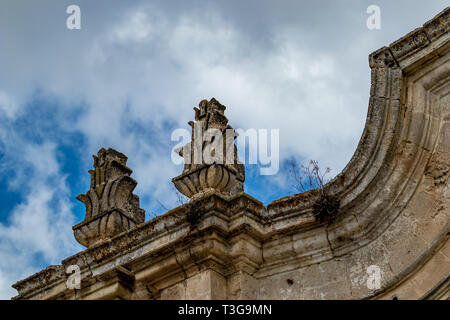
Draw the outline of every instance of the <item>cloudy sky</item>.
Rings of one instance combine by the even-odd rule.
[[[180,173],[182,168],[171,162],[171,151],[175,143],[170,138],[174,128],[188,128],[187,122],[195,117],[192,109],[203,99],[214,97],[227,107],[226,114],[234,128],[279,129],[280,169],[276,175],[261,176],[258,165],[246,165],[245,191],[267,204],[278,198],[295,192],[289,176],[287,163],[293,159],[299,163],[315,158],[322,167],[331,166],[332,176],[341,171],[353,154],[363,129],[368,102],[370,75],[367,58],[369,53],[392,42],[425,22],[445,8],[446,1],[401,0],[281,1],[268,0],[210,1],[74,1],[36,1],[0,0],[0,298],[7,299],[16,294],[10,284],[83,249],[74,241],[71,226],[84,219],[84,206],[74,198],[88,189],[92,155],[101,147],[113,147],[129,156],[128,164],[139,184],[135,191],[141,198],[141,207],[147,211],[147,219],[177,205],[176,196],[170,179]],[[81,9],[81,30],[69,30],[66,26],[66,7],[76,3]],[[369,30],[366,25],[368,5],[379,5],[381,9],[381,30]]]

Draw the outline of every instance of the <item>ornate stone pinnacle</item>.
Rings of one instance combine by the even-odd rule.
[[[77,196],[77,199],[85,204],[86,208],[86,215],[83,221],[73,227],[75,237],[78,242],[87,247],[90,247],[123,231],[128,230],[145,221],[145,211],[139,207],[139,197],[132,193],[137,184],[135,180],[130,177],[132,170],[126,166],[127,158],[125,155],[111,148],[107,149],[101,148],[98,152],[97,156],[93,155],[94,161],[94,170],[89,170],[91,177],[91,181],[90,188],[87,193]]]
[[[195,112],[195,122],[190,121],[189,124],[192,128],[192,141],[180,149],[176,150],[184,159],[185,163],[183,173],[172,180],[176,188],[187,197],[191,198],[212,190],[228,195],[233,195],[243,191],[243,183],[245,179],[245,169],[243,164],[239,162],[237,154],[237,149],[234,143],[237,134],[232,127],[228,124],[228,120],[224,114],[226,107],[220,104],[216,99],[212,98],[210,101],[204,100],[200,101],[199,108],[194,108]]]

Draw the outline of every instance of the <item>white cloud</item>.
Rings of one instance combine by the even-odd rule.
[[[130,42],[138,42],[142,41],[150,36],[152,32],[152,28],[151,21],[148,16],[147,12],[139,11],[137,12],[129,13],[126,18],[126,22],[121,25],[117,26],[113,31],[113,39],[126,44]]]
[[[12,118],[14,117],[16,112],[19,107],[18,103],[11,97],[5,92],[0,90],[0,111],[4,112],[8,118]]]
[[[69,200],[70,196],[64,175],[60,172],[57,160],[55,145],[52,143],[34,144],[26,142],[16,136],[9,140],[2,140],[3,145],[2,152],[7,155],[5,160],[12,163],[9,168],[19,172],[23,170],[27,173],[16,176],[14,186],[26,190],[26,195],[22,202],[14,207],[8,218],[6,223],[0,223],[0,299],[8,299],[17,293],[11,287],[12,283],[40,270],[42,266],[35,262],[36,255],[40,256],[41,261],[48,264],[57,264],[68,255],[80,250],[80,246],[76,244],[72,234],[71,226],[75,224],[75,220]],[[14,151],[24,149],[23,155]]]

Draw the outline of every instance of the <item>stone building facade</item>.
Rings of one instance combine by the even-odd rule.
[[[370,55],[371,87],[369,106],[365,128],[355,153],[343,171],[327,184],[327,193],[339,200],[338,214],[332,223],[321,221],[314,214],[313,205],[322,197],[318,191],[312,191],[279,199],[266,206],[243,191],[244,167],[235,156],[230,163],[187,163],[182,174],[172,180],[178,190],[190,198],[189,202],[145,223],[138,196],[132,194],[137,182],[130,177],[131,171],[126,165],[127,157],[112,149],[103,149],[95,156],[89,192],[77,198],[86,205],[86,219],[73,227],[75,237],[86,249],[13,285],[19,294],[14,299],[448,299],[450,290],[450,38],[450,7],[432,19],[404,37]],[[195,110],[197,121],[190,123],[194,131],[197,124],[216,129],[220,136],[231,130],[222,105],[216,100],[204,101]],[[81,280],[75,288],[68,285],[72,275],[69,266],[78,266]],[[194,141],[179,153],[184,157],[195,149]]]

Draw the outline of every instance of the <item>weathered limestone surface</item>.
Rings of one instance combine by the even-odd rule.
[[[310,197],[315,197],[314,193],[296,195],[280,199],[266,206],[243,192],[231,193],[211,190],[192,198],[189,203],[174,209],[161,216],[90,245],[88,249],[64,260],[60,266],[52,266],[14,285],[20,294],[15,299],[393,299],[449,299],[450,248],[450,7],[433,19],[394,43],[371,54],[369,59],[372,75],[372,85],[365,129],[354,155],[346,167],[329,185],[330,192],[340,199],[339,215],[331,225],[317,221],[312,214]],[[81,270],[81,289],[67,289],[65,269],[70,265],[78,265]],[[368,289],[366,268],[376,264],[381,270],[381,288]]]
[[[245,179],[244,165],[238,161],[237,151],[234,141],[237,136],[237,134],[229,124],[224,114],[226,108],[213,98],[209,101],[205,100],[200,101],[199,108],[194,108],[195,112],[195,123],[191,121],[189,124],[192,128],[192,134],[193,140],[187,145],[178,151],[185,161],[185,166],[182,174],[176,177],[172,180],[175,186],[178,190],[189,198],[201,196],[208,192],[214,191],[227,195],[234,195],[243,191],[243,183]]]
[[[84,221],[78,224],[73,227],[75,237],[78,242],[87,247],[90,247],[104,240],[112,237],[123,231],[128,230],[143,222],[145,218],[145,211],[139,208],[139,197],[132,193],[137,184],[135,180],[130,177],[132,171],[126,165],[127,157],[121,153],[111,149],[106,150],[102,148],[94,158],[94,170],[90,170],[91,180],[91,185],[89,191],[85,194],[78,195],[77,199],[85,204],[86,208],[86,216]]]

